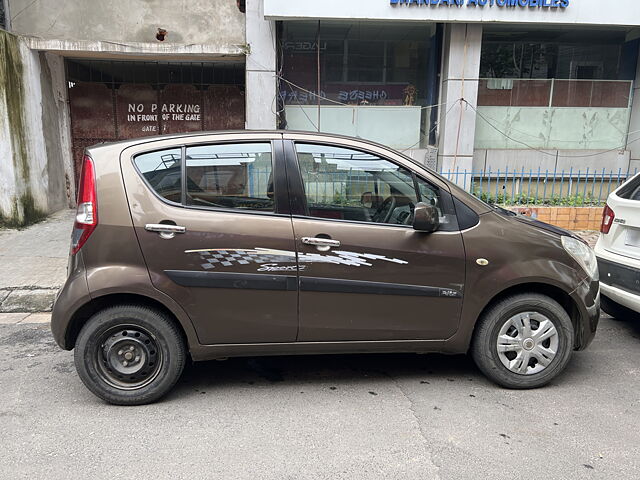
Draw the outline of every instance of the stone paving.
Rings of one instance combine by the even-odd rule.
[[[40,312],[50,310],[55,294],[65,280],[71,232],[75,210],[68,209],[53,214],[46,220],[24,229],[0,229],[0,302],[0,312]]]
[[[582,230],[584,231],[577,231],[573,232],[575,233],[588,243],[591,247],[592,248],[594,248],[600,235],[600,232],[596,231],[586,230]]]
[[[23,312],[21,313],[0,313],[0,325],[32,324],[46,324],[50,323],[51,319],[51,314],[46,312],[40,313],[29,313]]]

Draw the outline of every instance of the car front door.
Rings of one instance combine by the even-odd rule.
[[[289,214],[285,175],[278,159],[282,146],[281,135],[232,134],[186,138],[187,143],[177,144],[175,140],[150,143],[123,151],[121,163],[132,219],[153,285],[179,303],[191,317],[201,344],[273,342],[295,341],[297,332],[297,286],[295,249],[291,218]],[[279,268],[269,268],[275,262]]]
[[[286,142],[287,159],[300,278],[299,318],[300,322],[299,341],[433,340],[449,338],[457,329],[462,303],[465,269],[465,257],[461,233],[458,229],[452,198],[444,183],[419,177],[397,159],[392,160],[375,146],[357,147],[345,140],[343,144],[307,143],[301,135],[296,141]],[[442,227],[436,233],[421,233],[412,229],[413,209],[419,200],[438,207]],[[288,134],[289,139],[296,140],[296,134]]]

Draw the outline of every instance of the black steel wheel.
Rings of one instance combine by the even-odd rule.
[[[168,392],[178,380],[183,369],[186,355],[186,350],[182,336],[171,318],[162,312],[147,307],[134,305],[123,305],[108,308],[93,315],[83,327],[76,342],[74,357],[77,371],[84,384],[97,396],[110,403],[122,405],[136,405],[150,403],[157,400]]]
[[[154,336],[143,328],[129,324],[115,326],[103,333],[99,342],[100,348],[96,350],[96,371],[103,381],[116,388],[128,390],[139,389],[152,382],[156,377],[162,365],[163,355],[157,344]]]

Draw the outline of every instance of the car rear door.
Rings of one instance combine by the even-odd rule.
[[[298,253],[300,281],[299,315],[300,323],[299,341],[444,340],[457,331],[462,302],[465,272],[465,256],[461,234],[458,230],[452,198],[445,184],[417,177],[404,165],[384,155],[386,151],[373,146],[358,147],[346,140],[333,144],[311,143],[308,136],[284,134],[294,142],[285,142],[294,228]],[[411,225],[413,206],[419,201],[429,202],[439,208],[443,224],[440,231],[431,234],[414,231]]]
[[[297,281],[295,249],[291,218],[289,214],[285,172],[281,164],[282,141],[280,134],[223,134],[147,143],[125,150],[120,159],[134,227],[154,286],[180,303],[192,319],[201,344],[272,342],[295,341],[297,330]],[[268,268],[271,263],[277,263],[279,268]]]

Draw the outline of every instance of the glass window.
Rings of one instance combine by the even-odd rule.
[[[491,26],[484,29],[480,73],[480,78],[544,79],[605,80],[618,80],[627,79],[625,72],[630,69],[625,67],[626,61],[623,57],[623,49],[626,39],[626,31],[618,29],[571,29],[539,28],[529,31],[500,26]],[[637,59],[637,52],[630,57]]]
[[[297,152],[310,216],[314,217],[399,225],[411,225],[413,221],[413,210],[418,201],[426,202],[439,208],[442,225],[451,224],[455,219],[449,206],[444,207],[438,188],[421,179],[416,179],[420,192],[416,191],[416,183],[410,171],[388,160],[370,153],[334,146],[303,144],[297,144]]]
[[[320,96],[349,105],[379,105],[388,106],[423,105],[437,97],[437,72],[428,70],[430,63],[437,64],[438,54],[435,24],[425,24],[387,23],[383,25],[366,22],[344,22],[322,21],[318,31],[318,22],[295,21],[284,23],[282,36],[283,64],[283,77],[304,90],[282,81],[280,85],[282,101],[288,105],[316,105],[319,98],[309,93],[318,91],[318,73],[320,76]],[[330,101],[321,98],[321,105],[336,105]],[[407,99],[407,88],[414,93]],[[318,72],[318,53],[320,62]]]
[[[271,143],[244,143],[242,144],[226,144],[195,146],[186,148],[187,205],[223,208],[231,208],[274,212],[274,200]]]
[[[136,156],[134,161],[137,168],[148,183],[158,195],[172,202],[177,203],[181,202],[181,148],[175,148],[173,149],[165,150],[147,153]]]
[[[283,113],[280,117],[280,128],[293,130],[326,131],[364,138],[404,149],[435,144],[439,79],[442,27],[434,23],[324,21],[296,21],[285,21],[280,32],[282,79],[279,83],[279,102]],[[397,129],[386,129],[391,116]]]
[[[385,79],[383,74],[385,63],[385,43],[381,41],[363,40],[349,40],[347,45],[348,51],[348,82],[381,82]]]

